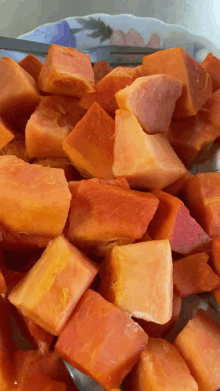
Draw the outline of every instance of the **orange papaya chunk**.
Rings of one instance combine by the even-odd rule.
[[[0,117],[0,150],[8,144],[14,138],[14,134],[12,129],[8,122],[1,116]]]
[[[7,292],[7,288],[4,276],[2,271],[0,267],[0,294],[5,294]]]
[[[113,172],[115,176],[125,176],[131,187],[148,189],[153,188],[160,189],[172,183],[184,175],[187,170],[176,154],[165,136],[161,134],[148,135],[144,132],[135,116],[130,112],[123,110],[117,110],[115,121],[115,136],[114,155]]]
[[[67,241],[64,237],[60,236],[50,242],[47,248],[39,260],[27,274],[25,278],[14,288],[8,299],[27,317],[50,333],[56,335],[59,333],[84,292],[87,289],[98,272],[98,267],[94,264],[76,248]]]
[[[208,53],[208,54],[204,60],[203,59],[202,65],[206,70],[206,72],[210,74],[212,81],[213,88],[213,92],[214,92],[219,89],[220,89],[220,60],[211,53]]]
[[[170,245],[168,240],[156,241],[151,241],[120,246],[115,246],[102,263],[101,269],[101,273],[104,297],[115,305],[121,308],[132,316],[149,321],[161,324],[165,324],[171,319],[172,313],[173,285],[173,270],[172,257]]]
[[[171,184],[162,190],[172,195],[176,196],[180,194],[185,190],[187,183],[189,179],[190,177],[191,179],[192,174],[189,173],[189,171],[185,171],[187,172],[180,178],[176,181]]]
[[[65,176],[68,182],[70,181],[79,180],[81,179],[81,175],[79,173],[71,164],[68,158],[60,158],[56,159],[54,158],[52,159],[38,159],[34,160],[34,164],[37,164],[42,166],[45,167],[60,168],[64,170]]]
[[[72,187],[72,198],[69,218],[68,239],[72,242],[84,250],[93,251],[99,255],[103,255],[115,245],[120,245],[134,242],[137,239],[141,238],[145,232],[156,210],[159,201],[156,197],[149,193],[145,193],[134,191],[117,186],[112,186],[88,180],[88,181],[83,180],[76,186]]]
[[[198,309],[192,320],[190,320],[183,330],[179,334],[174,343],[177,348],[189,367],[191,373],[197,382],[201,391],[210,390],[217,390],[220,386],[220,328],[209,316],[204,310]]]
[[[162,191],[156,190],[152,192],[160,201],[158,208],[154,217],[149,226],[149,232],[153,239],[159,240],[166,239],[170,241],[172,251],[182,254],[186,254],[187,255],[193,252],[196,252],[207,249],[211,246],[211,239],[197,222],[192,217],[183,202],[176,197]]]
[[[130,187],[128,182],[125,177],[121,177],[112,179],[107,180],[98,178],[92,178],[88,180],[94,182],[99,183],[106,184],[114,186],[118,186],[126,189],[130,189]]]
[[[205,111],[206,117],[209,122],[219,131],[220,131],[220,90],[217,90],[210,96],[203,107],[203,111]]]
[[[214,238],[212,241],[212,260],[211,258],[213,268],[216,273],[220,276],[220,238]]]
[[[220,172],[213,172],[209,173],[200,173],[196,175],[191,177],[188,182],[184,193],[186,199],[186,203],[192,215],[198,222],[208,234],[208,235],[212,237],[216,237],[220,236]]]
[[[34,374],[27,376],[26,380],[25,380],[23,385],[17,387],[18,391],[65,391],[68,389],[67,388],[66,384],[59,382],[53,380],[46,376],[42,376],[41,374]]]
[[[31,55],[27,55],[25,58],[18,62],[19,65],[35,79],[37,83],[41,69],[43,65],[41,61],[38,60],[35,56]]]
[[[125,391],[135,390],[136,391],[162,391],[166,390],[173,391],[198,391],[198,386],[191,374],[184,360],[179,353],[175,346],[174,346],[169,342],[160,338],[149,338],[147,348],[143,351],[139,360],[129,375],[125,382]]]
[[[148,75],[161,74],[166,74],[175,77],[183,83],[183,88],[181,97],[177,100],[174,115],[176,117],[186,117],[195,115],[200,108],[204,105],[206,101],[212,93],[212,85],[211,78],[202,65],[188,55],[188,53],[180,47],[174,48],[159,51],[153,54],[145,56],[143,59],[143,69]]]
[[[160,75],[155,75],[138,78],[130,85],[118,91],[115,95],[119,108],[123,110],[127,110],[132,112],[138,120],[146,133],[151,134],[168,132],[169,127],[177,99],[181,96],[182,90],[182,83],[174,77],[168,75],[158,74]]]
[[[41,90],[48,93],[66,95],[81,97],[85,92],[94,93],[94,75],[89,55],[80,52],[70,47],[64,47],[53,43],[50,47],[45,63],[44,63],[38,78],[38,85]]]
[[[77,307],[59,335],[55,348],[59,355],[76,368],[95,380],[108,390],[118,386],[131,369],[138,359],[142,351],[147,344],[148,337],[138,324],[133,321],[128,315],[104,299],[96,292],[89,289],[82,297]],[[91,332],[93,337],[91,339]]]
[[[39,326],[30,319],[22,315],[23,319],[25,323],[29,333],[38,349],[40,353],[44,354],[49,351],[49,349],[53,341],[54,337],[53,335],[49,333],[41,327]]]
[[[15,136],[12,141],[9,142],[5,147],[0,150],[0,156],[5,155],[12,155],[16,156],[26,162],[30,162],[29,163],[33,160],[32,158],[28,156],[27,151],[25,144],[25,139],[24,135],[18,132],[15,132]]]
[[[204,292],[209,292],[218,287],[220,287],[220,277],[217,276],[208,264],[209,256],[205,252],[201,253],[198,253],[181,259],[174,262],[173,269],[173,281],[174,287],[178,295],[182,297],[185,297],[191,294],[196,294]]]
[[[62,142],[69,134],[77,123],[83,116],[85,114],[85,110],[79,107],[78,100],[77,98],[56,95],[54,96],[50,96],[42,97],[40,104],[32,115],[27,123],[25,131],[25,138],[28,155],[31,157],[46,158],[57,158],[66,157],[62,147]]]
[[[93,67],[94,76],[95,84],[96,84],[108,74],[114,69],[104,60],[103,60],[95,63]]]
[[[0,223],[13,232],[32,234],[42,236],[56,236],[62,233],[68,215],[71,196],[63,170],[40,166],[27,163],[14,156],[0,156]],[[4,207],[7,202],[7,208]]]
[[[114,120],[95,102],[66,138],[63,142],[63,149],[73,165],[76,167],[83,177],[99,177],[105,179],[110,179],[114,177],[112,171],[113,158],[114,138],[115,127]]]
[[[25,70],[12,59],[8,57],[3,57],[0,62],[0,74],[5,76],[1,77],[0,84],[0,113],[8,117],[12,117],[17,114],[25,113],[29,112],[33,112],[40,100],[39,90],[38,90],[36,82]]]

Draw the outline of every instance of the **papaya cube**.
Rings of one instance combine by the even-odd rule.
[[[206,102],[204,106],[203,105],[203,109],[206,113],[206,116],[207,118],[214,127],[219,131],[220,131],[220,90],[217,90],[212,94]]]
[[[39,88],[43,91],[48,93],[80,97],[86,92],[94,92],[94,75],[89,55],[80,52],[70,47],[64,47],[53,43],[50,47],[45,63],[44,63],[39,76],[38,81]]]
[[[4,276],[2,271],[0,267],[0,294],[5,294],[7,292],[7,288]]]
[[[50,242],[47,248],[38,261],[19,284],[14,288],[9,297],[9,299],[16,307],[20,309],[24,316],[28,317],[34,322],[52,334],[57,335],[62,328],[84,292],[87,289],[98,272],[98,267],[94,264],[76,248],[69,243],[64,237],[60,236]]]
[[[193,319],[189,321],[183,330],[179,334],[174,343],[177,348],[189,367],[191,373],[197,382],[201,391],[210,390],[217,390],[220,386],[220,328],[209,316],[204,310],[198,309]]]
[[[212,172],[210,173],[200,173],[196,175],[191,177],[187,183],[185,193],[186,203],[190,211],[193,216],[208,234],[208,235],[212,237],[216,237],[220,236],[220,172]]]
[[[81,179],[81,175],[79,173],[71,164],[68,158],[61,158],[55,159],[57,158],[49,159],[51,158],[47,159],[38,159],[34,160],[34,164],[37,164],[42,166],[45,167],[60,168],[64,170],[65,176],[68,182],[70,181],[79,180]]]
[[[218,275],[220,276],[220,238],[214,238],[212,241],[212,264],[213,268],[217,274]]]
[[[209,256],[204,252],[202,253],[198,253],[181,259],[174,262],[173,269],[173,279],[174,287],[178,295],[182,297],[185,297],[191,294],[196,294],[204,292],[208,292],[220,286],[220,277],[217,276],[208,264]]]
[[[114,120],[95,102],[90,108],[81,120],[77,124],[68,136],[63,140],[63,149],[73,165],[76,167],[83,177],[99,177],[105,179],[110,179],[114,177],[112,172],[114,140],[115,127]]]
[[[160,189],[174,182],[185,174],[186,169],[174,151],[166,137],[161,134],[148,135],[144,132],[135,116],[130,112],[123,110],[117,110],[115,121],[115,134],[114,157],[113,172],[115,176],[122,176],[126,177],[131,187],[138,188],[155,188]]]
[[[115,246],[102,263],[101,269],[101,273],[104,296],[106,300],[121,308],[132,316],[149,321],[161,324],[165,324],[171,319],[172,313],[173,285],[173,270],[172,257],[170,245],[168,240],[164,240],[158,241],[151,241],[120,246]]]
[[[27,123],[25,131],[25,137],[27,150],[29,157],[48,158],[59,158],[66,157],[62,147],[62,143],[77,123],[83,116],[85,114],[85,110],[79,107],[78,99],[73,97],[67,97],[57,95],[51,96],[42,97],[40,104],[32,115]]]
[[[159,51],[153,54],[143,57],[143,70],[147,75],[162,74],[166,74],[175,77],[183,83],[183,88],[181,97],[178,100],[174,112],[174,117],[186,117],[195,115],[200,108],[204,105],[206,101],[212,93],[212,82],[210,76],[202,65],[188,55],[188,53],[180,47],[174,48]]]
[[[41,69],[43,65],[41,61],[38,60],[35,56],[31,55],[28,55],[20,61],[18,63],[21,67],[33,77],[36,81],[36,82],[38,81],[38,77],[40,73]]]
[[[125,382],[125,391],[135,390],[136,391],[162,391],[166,390],[173,391],[198,391],[198,386],[191,374],[184,360],[179,353],[175,346],[174,346],[169,342],[160,338],[149,338],[147,348],[143,351],[139,360],[129,375]]]
[[[220,60],[211,53],[208,53],[208,54],[202,63],[202,65],[206,70],[206,72],[210,74],[212,81],[213,88],[213,92],[214,92],[219,89],[220,89]]]
[[[69,191],[68,186],[63,170],[40,166],[27,163],[14,156],[0,156],[0,222],[9,230],[19,233],[24,233],[45,236],[56,236],[62,233],[68,215],[71,195]]]
[[[147,134],[164,133],[168,132],[169,127],[174,110],[177,99],[181,96],[182,90],[182,83],[174,77],[167,75],[160,74],[158,75],[153,75],[144,77],[140,77],[137,79],[130,85],[118,91],[115,96],[120,109],[131,111],[136,117]]]
[[[156,197],[149,193],[137,192],[117,186],[112,186],[88,180],[88,181],[83,180],[77,185],[72,187],[72,198],[69,218],[68,239],[72,242],[84,250],[93,251],[98,255],[102,256],[115,245],[120,245],[134,242],[136,239],[140,239],[145,232],[156,210],[159,201]]]
[[[103,60],[95,63],[93,67],[94,76],[95,84],[96,84],[108,74],[114,69],[104,60]]]
[[[126,189],[130,189],[130,187],[128,181],[123,177],[118,177],[120,178],[115,178],[107,180],[106,179],[94,178],[88,180],[94,182],[99,183],[106,184],[114,186],[118,186]],[[70,182],[69,185],[70,187]]]
[[[131,369],[138,359],[142,351],[147,344],[148,337],[138,324],[133,321],[128,315],[104,299],[96,292],[89,289],[83,296],[77,307],[59,335],[55,348],[59,355],[76,368],[85,374],[91,377],[108,390],[118,386]]]
[[[12,155],[16,156],[26,162],[28,162],[30,163],[33,159],[28,156],[27,151],[25,144],[25,138],[23,134],[18,132],[16,132],[15,135],[15,137],[6,145],[0,151],[0,156],[5,155]]]
[[[33,112],[35,108],[38,104],[40,100],[39,90],[38,90],[36,82],[25,70],[12,59],[8,57],[3,57],[0,62],[0,73],[2,76],[0,79],[0,113],[9,117],[12,117],[16,114],[20,114],[26,112]]]
[[[0,150],[6,145],[14,138],[14,134],[11,127],[7,121],[1,116],[0,117]]]
[[[41,374],[34,374],[32,375],[27,377],[26,381],[25,381],[23,386],[18,385],[17,390],[20,391],[64,391],[68,390],[66,384],[52,380],[49,377],[40,375]]]
[[[169,239],[172,251],[182,254],[189,254],[193,252],[197,252],[203,249],[208,249],[211,244],[211,239],[197,222],[193,219],[185,205],[180,199],[162,191],[154,190],[153,193],[160,201],[157,211],[149,226],[149,233],[153,239],[160,240]]]
[[[164,188],[163,191],[164,191],[172,195],[176,196],[180,194],[185,190],[187,183],[189,179],[192,175],[187,170],[186,173],[180,178],[176,181],[170,185]]]
[[[22,317],[29,333],[32,338],[32,339],[39,350],[40,353],[45,354],[45,352],[48,352],[54,338],[54,336],[35,323],[30,319],[22,315]]]

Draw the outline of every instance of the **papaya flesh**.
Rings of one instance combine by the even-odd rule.
[[[217,90],[210,96],[202,108],[205,113],[207,119],[219,132],[220,130],[220,90]]]
[[[41,69],[43,65],[41,61],[38,60],[35,56],[31,55],[27,55],[25,58],[18,62],[19,65],[35,79],[37,83]]]
[[[59,168],[64,170],[65,175],[66,179],[69,183],[69,181],[79,180],[82,178],[78,171],[72,166],[68,158],[60,158],[56,159],[54,158],[52,159],[35,159],[33,163],[36,164],[40,165],[44,167]]]
[[[202,65],[206,70],[206,72],[210,74],[212,81],[213,88],[213,92],[214,92],[219,89],[220,89],[220,75],[219,77],[220,71],[220,60],[211,53],[208,53],[208,54],[204,60],[203,59]]]
[[[33,159],[32,158],[28,156],[27,151],[25,144],[25,138],[23,134],[18,132],[15,132],[15,135],[13,139],[6,145],[0,151],[0,156],[5,155],[12,155],[16,156],[24,161],[29,163],[32,162]]]
[[[11,127],[7,121],[1,116],[0,117],[0,150],[5,146],[14,138],[14,134]]]
[[[7,288],[4,276],[2,271],[0,267],[0,294],[5,294],[7,292]]]
[[[163,191],[172,195],[177,196],[184,192],[185,189],[187,185],[189,178],[191,178],[192,174],[189,173],[189,171],[186,171],[186,172],[183,176],[173,183],[163,189]]]
[[[95,63],[93,67],[94,77],[95,84],[96,84],[104,77],[114,69],[105,61],[103,60]]]

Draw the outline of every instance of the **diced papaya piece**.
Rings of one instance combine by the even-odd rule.
[[[171,249],[178,253],[187,255],[191,253],[200,251],[204,249],[208,249],[211,244],[211,239],[197,222],[192,217],[189,211],[180,199],[162,191],[156,190],[152,192],[160,201],[157,211],[152,221],[149,226],[149,232],[153,239],[159,240],[166,239],[170,240]]]
[[[0,221],[7,229],[17,233],[24,233],[42,236],[56,236],[62,233],[68,215],[71,196],[63,170],[40,166],[27,163],[14,156],[0,156]]]
[[[202,63],[202,65],[206,70],[206,72],[210,74],[212,81],[213,88],[213,92],[214,92],[219,89],[220,89],[220,60],[211,53],[208,53],[208,54]]]
[[[208,264],[209,256],[204,252],[202,253],[198,253],[181,259],[174,262],[173,269],[173,279],[174,287],[178,295],[182,297],[185,297],[191,294],[196,294],[204,292],[208,292],[220,286],[220,277],[217,276]]]
[[[220,236],[220,172],[212,172],[210,173],[200,173],[196,175],[191,177],[187,183],[186,189],[184,193],[186,199],[186,203],[192,215],[198,222],[208,234],[208,235],[212,237],[216,237]]]
[[[34,164],[37,164],[42,166],[45,167],[60,168],[64,170],[65,176],[68,182],[71,181],[79,180],[81,179],[81,175],[79,173],[71,164],[68,158],[60,158],[56,159],[54,158],[52,159],[38,159],[34,160]]]
[[[70,241],[83,248],[83,250],[93,251],[98,255],[102,256],[115,245],[120,245],[134,242],[137,239],[141,238],[145,232],[156,210],[159,201],[156,197],[149,193],[145,193],[134,191],[117,186],[110,186],[105,184],[82,180],[77,186],[72,187],[72,198],[69,219],[68,237]]]
[[[94,264],[76,248],[67,241],[64,237],[60,236],[50,242],[47,248],[39,260],[27,274],[25,278],[18,284],[10,294],[9,299],[16,307],[20,309],[24,316],[28,317],[34,322],[52,334],[58,335],[82,295],[89,286],[98,272],[98,267]]]
[[[104,298],[125,311],[134,317],[161,324],[164,324],[171,320],[172,312],[173,286],[173,270],[172,257],[170,245],[168,240],[156,241],[151,241],[121,246],[115,246],[107,256],[103,262],[100,270],[101,274],[103,288]]]
[[[114,120],[95,102],[90,108],[84,116],[77,124],[69,135],[63,140],[63,149],[73,165],[76,167],[83,177],[99,177],[105,179],[110,179],[114,177],[112,172],[114,140],[115,127]]]
[[[26,162],[30,162],[33,160],[32,158],[28,156],[27,151],[25,144],[25,138],[23,134],[17,132],[16,131],[15,136],[12,141],[9,142],[5,147],[0,150],[0,156],[5,155],[12,155],[16,156]]]
[[[173,391],[198,391],[198,386],[191,374],[184,360],[179,353],[175,346],[174,346],[169,342],[160,338],[149,338],[147,348],[143,351],[139,360],[129,375],[125,382],[125,391],[135,390],[136,391],[162,391],[166,390]]]
[[[95,84],[96,84],[108,74],[114,69],[105,61],[103,60],[95,63],[93,67],[94,76]]]
[[[174,110],[177,99],[181,96],[182,90],[182,83],[174,77],[167,75],[159,74],[157,75],[147,76],[136,79],[132,84],[117,92],[115,95],[119,108],[123,110],[131,111],[136,117],[147,134],[164,133],[168,132],[169,127]]]
[[[53,341],[54,337],[53,335],[49,333],[41,327],[39,326],[30,319],[22,315],[24,321],[31,336],[40,352],[40,353],[45,354],[46,351],[47,353]]]
[[[205,111],[207,120],[219,131],[220,131],[220,90],[217,90],[210,96],[203,107],[203,111]]]
[[[99,183],[106,184],[114,186],[118,186],[126,189],[130,189],[130,187],[128,182],[125,177],[121,177],[112,179],[107,180],[98,178],[92,178],[88,180],[94,182]]]
[[[27,112],[33,112],[35,108],[38,104],[40,100],[39,90],[38,90],[36,82],[25,70],[12,59],[8,57],[3,57],[0,62],[0,74],[5,76],[1,77],[0,84],[0,113],[9,117],[13,117],[15,114]]]
[[[39,76],[38,81],[39,88],[43,91],[48,93],[66,95],[81,97],[85,92],[94,93],[94,75],[89,55],[80,52],[70,47],[64,47],[53,43],[50,47],[45,63],[44,63]]]
[[[66,391],[67,387],[65,383],[58,382],[53,380],[46,376],[42,376],[41,374],[34,374],[27,376],[27,377],[22,386],[17,385],[18,391]]]
[[[220,276],[220,238],[214,238],[212,241],[212,258],[211,260],[214,271]]]
[[[7,292],[7,288],[4,276],[2,271],[0,267],[0,294],[5,294]]]
[[[189,367],[191,373],[197,382],[201,391],[216,390],[220,387],[220,328],[209,316],[204,310],[198,309],[192,320],[190,320],[183,330],[179,334],[174,343]]]
[[[162,73],[175,77],[183,83],[183,88],[181,96],[176,103],[174,114],[175,117],[186,117],[195,115],[200,108],[204,105],[206,101],[212,93],[212,83],[211,78],[202,65],[188,55],[188,53],[180,47],[174,48],[159,51],[153,54],[145,56],[143,59],[143,69],[146,74],[151,75]]]
[[[148,339],[147,335],[138,324],[133,321],[128,315],[104,299],[96,292],[89,289],[82,297],[77,307],[59,335],[55,348],[59,355],[76,368],[100,383],[104,387],[108,390],[118,386],[131,369],[138,359],[142,351],[145,347]],[[93,337],[91,339],[91,332]]]
[[[62,142],[69,134],[77,123],[83,116],[86,111],[79,106],[77,98],[56,95],[54,96],[50,96],[42,97],[39,105],[36,110],[31,116],[26,126],[25,133],[26,144],[28,155],[31,157],[46,158],[57,158],[66,157],[62,147]]]
[[[28,55],[20,61],[18,63],[21,67],[33,77],[36,81],[37,83],[41,69],[43,65],[41,61],[38,60],[35,56],[31,55]]]
[[[192,174],[189,173],[189,171],[185,171],[187,172],[180,178],[176,181],[171,184],[162,190],[172,195],[176,196],[180,194],[185,190],[187,183],[189,179],[190,177],[191,179]]]
[[[14,138],[14,134],[12,129],[8,122],[1,116],[0,117],[0,150],[4,147]]]
[[[148,189],[153,188],[160,189],[172,183],[184,175],[187,170],[176,154],[165,136],[160,134],[149,135],[144,132],[135,116],[130,112],[123,110],[117,110],[115,121],[115,136],[114,157],[113,172],[115,176],[122,176],[126,177],[131,187]]]
[[[199,152],[209,149],[220,134],[220,130],[216,129],[207,118],[207,113],[203,108],[193,117],[173,120],[171,123],[168,138],[173,148],[184,164],[188,164],[192,162]]]

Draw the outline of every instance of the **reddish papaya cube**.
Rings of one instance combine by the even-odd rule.
[[[34,164],[37,164],[42,166],[45,167],[60,168],[64,170],[65,176],[68,182],[70,181],[74,181],[79,180],[82,178],[78,171],[72,166],[68,158],[60,158],[58,159],[54,158],[52,159],[38,159],[34,160]]]
[[[194,254],[176,261],[173,266],[173,279],[174,287],[178,295],[182,297],[185,297],[191,294],[196,294],[204,292],[209,292],[218,287],[220,287],[220,277],[217,276],[208,264],[209,257],[205,252],[201,253]]]
[[[94,76],[95,84],[96,84],[108,74],[114,69],[104,60],[103,60],[95,63],[93,67]]]
[[[27,123],[25,131],[25,138],[28,155],[31,157],[46,158],[59,158],[66,157],[62,147],[62,142],[69,134],[77,123],[83,116],[85,114],[85,110],[80,107],[77,98],[56,95],[52,96],[48,96],[42,97],[39,105]]]
[[[0,267],[0,294],[5,294],[7,292],[7,288],[4,276],[2,271]]]
[[[145,132],[149,134],[162,133],[167,133],[175,107],[177,99],[181,96],[182,90],[182,83],[172,76],[161,74],[156,75],[146,76],[137,79],[130,85],[118,91],[115,95],[119,108],[123,110],[127,110],[133,113],[140,123]]]
[[[62,233],[68,215],[71,196],[63,170],[26,163],[14,156],[0,156],[0,222],[7,229],[13,232],[43,236],[56,236]]]
[[[144,193],[135,191],[117,186],[112,186],[88,180],[88,181],[83,180],[76,186],[72,187],[72,198],[69,219],[68,237],[70,241],[83,248],[83,250],[93,251],[98,255],[102,256],[115,245],[120,245],[134,242],[137,239],[141,238],[145,232],[156,210],[159,201],[156,197],[149,193]]]
[[[128,376],[125,382],[125,391],[135,390],[136,391],[162,391],[166,390],[173,391],[198,391],[198,386],[184,360],[179,353],[175,346],[174,346],[169,342],[160,338],[150,338],[146,349],[142,353],[139,360]]]
[[[215,128],[207,118],[207,113],[204,109],[200,109],[194,117],[180,119],[176,119],[171,122],[168,138],[173,148],[184,164],[188,164],[192,162],[195,158],[201,151],[209,149],[220,134],[219,130]]]
[[[35,56],[31,55],[28,55],[25,57],[20,61],[18,63],[21,67],[33,77],[36,81],[37,83],[42,66],[43,66],[42,62],[38,60]]]
[[[152,221],[149,226],[149,233],[153,239],[159,240],[166,239],[170,240],[171,249],[178,253],[187,255],[193,252],[195,253],[204,249],[208,250],[211,245],[211,239],[191,215],[189,211],[180,199],[162,191],[154,190],[153,193],[160,201],[157,211]]]
[[[59,335],[55,348],[59,355],[76,368],[85,374],[91,377],[108,390],[118,386],[129,372],[138,359],[142,350],[146,347],[148,338],[147,334],[142,330],[140,326],[136,323],[124,312],[105,300],[96,292],[89,289],[82,297],[77,307]]]
[[[200,173],[196,175],[191,177],[188,182],[184,193],[186,199],[186,203],[193,217],[194,217],[207,233],[210,237],[216,237],[220,236],[220,172],[212,172],[210,173]]]
[[[11,127],[7,121],[7,120],[0,116],[0,150],[4,147],[12,140],[13,140],[14,136],[15,136]]]
[[[217,90],[212,94],[206,102],[204,106],[203,105],[203,109],[206,113],[206,116],[207,118],[214,127],[219,131],[220,131],[220,90]]]
[[[29,112],[33,112],[40,100],[40,96],[38,88],[35,80],[19,65],[12,59],[8,57],[3,57],[0,62],[0,74],[5,76],[1,77],[0,84],[0,110],[1,114],[6,116],[10,118],[19,113]]]
[[[174,343],[187,364],[193,377],[194,377],[199,386],[199,390],[217,390],[220,386],[220,328],[209,316],[204,310],[198,309],[194,317],[187,324],[177,337]]]
[[[45,63],[44,63],[39,76],[38,81],[39,88],[43,91],[48,93],[80,97],[87,92],[91,93],[94,92],[94,75],[89,55],[80,52],[70,47],[64,47],[53,43],[50,47]]]
[[[184,175],[187,170],[176,154],[165,136],[161,134],[157,134],[149,135],[144,132],[135,116],[131,112],[123,110],[117,110],[115,121],[115,136],[114,155],[113,174],[118,177],[123,176],[127,179],[131,187],[144,189],[155,188],[160,189],[169,185]]]
[[[12,155],[16,156],[26,162],[30,162],[29,163],[33,160],[29,155],[28,157],[27,150],[25,144],[25,138],[23,134],[16,131],[15,136],[12,141],[9,142],[5,147],[0,150],[0,156],[5,155]]]
[[[179,194],[183,193],[186,187],[187,183],[189,179],[190,177],[191,179],[192,174],[189,173],[189,171],[185,171],[187,172],[180,178],[176,181],[171,184],[162,190],[174,196],[178,196]]]
[[[77,169],[83,177],[99,177],[105,179],[110,179],[114,177],[112,172],[114,140],[115,127],[114,120],[95,102],[90,108],[84,116],[77,124],[67,137],[63,140],[63,150],[66,154],[72,163]]]
[[[210,52],[203,61],[202,64],[202,65],[206,70],[206,72],[210,74],[212,81],[213,88],[213,92],[214,92],[219,89],[220,89],[220,60],[216,57]]]
[[[171,320],[172,312],[173,288],[173,267],[171,250],[169,240],[151,241],[120,246],[115,246],[112,250],[106,257],[101,266],[100,272],[102,280],[104,298],[131,315],[131,316],[160,324],[164,324]]]
[[[212,83],[210,75],[206,71],[204,67],[194,59],[190,57],[188,53],[180,47],[174,48],[159,51],[153,54],[145,56],[143,59],[143,71],[148,75],[152,75],[160,73],[169,75],[175,77],[183,83],[183,88],[181,97],[178,100],[174,112],[174,117],[186,117],[195,115],[198,111],[201,108],[212,93]]]
[[[24,382],[25,383],[21,386],[18,385],[17,389],[19,390],[17,391],[66,391],[67,387],[65,383],[58,382],[53,380],[46,376],[42,376],[41,374],[32,374],[34,375],[29,375]]]
[[[98,267],[90,261],[87,257],[71,244],[62,236],[60,236],[51,241],[39,260],[27,274],[25,278],[14,288],[9,297],[9,299],[17,308],[21,310],[22,314],[27,317],[50,333],[57,336],[83,294],[98,273]]]

